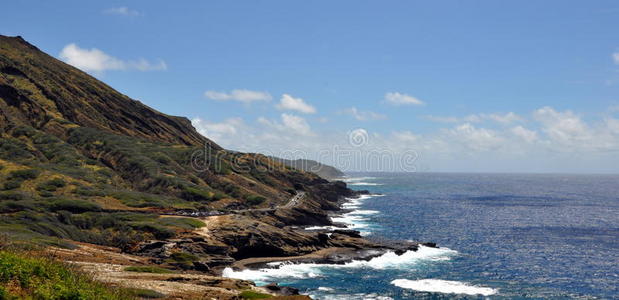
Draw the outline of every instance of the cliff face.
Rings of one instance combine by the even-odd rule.
[[[61,133],[66,127],[67,122],[80,126],[99,129],[127,136],[144,138],[152,141],[188,145],[201,145],[209,140],[196,132],[188,119],[182,117],[168,116],[122,94],[87,74],[44,53],[20,37],[12,37],[0,36],[0,99],[0,127],[5,128],[16,124],[27,125],[51,133]],[[215,144],[210,142],[213,147],[220,148]]]
[[[315,175],[291,168],[261,155],[227,151],[197,132],[185,118],[166,115],[127,97],[89,75],[46,54],[20,37],[0,36],[0,214],[0,233],[21,231],[25,241],[34,235],[49,243],[49,236],[128,248],[150,238],[172,237],[190,225],[157,218],[158,214],[179,211],[196,211],[264,209],[285,205],[299,190],[311,191],[327,182]],[[316,220],[325,220],[324,212],[314,212]],[[307,200],[318,199],[314,192],[308,192]]]

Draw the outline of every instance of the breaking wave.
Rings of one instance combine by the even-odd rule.
[[[425,292],[456,294],[479,295],[488,296],[496,294],[498,290],[493,288],[476,286],[464,282],[435,279],[410,280],[406,279],[396,279],[391,282],[391,284],[402,288]]]

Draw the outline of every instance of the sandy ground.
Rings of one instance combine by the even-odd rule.
[[[148,265],[148,258],[121,253],[116,248],[79,243],[77,249],[65,249],[52,247],[48,248],[47,253],[55,258],[77,266],[82,270],[91,274],[96,280],[128,288],[147,289],[166,295],[168,299],[235,299],[241,290],[253,290],[264,293],[266,291],[256,287],[248,281],[198,274],[179,273],[171,274],[158,274],[123,271],[127,266],[141,266]]]

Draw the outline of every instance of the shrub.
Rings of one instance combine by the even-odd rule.
[[[132,299],[131,295],[122,289],[113,290],[101,283],[95,281],[70,267],[49,259],[2,251],[0,255],[0,283],[5,286],[10,285],[14,287],[9,290],[2,288],[2,299],[15,299],[19,298],[30,299]],[[15,289],[15,287],[19,289],[19,294],[12,295],[10,291]]]
[[[189,201],[194,201],[198,202],[207,201],[212,201],[213,199],[214,193],[191,187],[184,187],[181,197],[182,198]]]
[[[25,198],[25,194],[20,192],[0,192],[0,200],[22,200]]]
[[[253,291],[248,291],[250,290],[241,292],[239,296],[243,299],[262,299],[271,298],[272,296],[268,294],[260,293]]]
[[[20,170],[12,171],[9,176],[9,179],[21,180],[22,181],[34,179],[38,177],[39,173],[39,171],[34,169],[23,169],[25,170]]]
[[[266,198],[261,196],[255,195],[249,195],[251,196],[247,196],[246,199],[247,204],[251,205],[252,206],[258,205],[266,201]]]
[[[8,180],[4,183],[3,188],[5,190],[12,190],[21,187],[22,181],[18,180],[11,179],[9,180]]]
[[[52,202],[50,209],[53,211],[58,211],[63,210],[68,211],[74,213],[79,213],[91,211],[100,211],[101,207],[95,203],[82,200],[72,199],[60,199]]]
[[[170,259],[174,261],[174,262],[183,263],[191,263],[200,259],[196,256],[192,254],[184,252],[176,252],[170,255]]]
[[[31,201],[18,201],[10,200],[8,201],[4,201],[0,202],[0,213],[10,213],[27,210],[34,210],[35,208],[35,203]]]
[[[191,218],[177,217],[164,217],[166,218],[162,218],[158,219],[158,222],[163,225],[167,226],[171,226],[178,227],[186,229],[193,229],[202,227],[206,226],[202,221],[195,219]]]
[[[60,178],[56,178],[43,183],[37,185],[37,190],[42,191],[54,192],[55,191],[59,188],[66,186],[66,184],[64,180]]]
[[[172,230],[166,227],[159,225],[148,223],[135,223],[130,225],[130,226],[136,230],[148,232],[152,234],[155,238],[160,239],[166,239],[171,238],[175,236],[175,232]]]

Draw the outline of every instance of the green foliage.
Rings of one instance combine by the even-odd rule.
[[[124,268],[124,271],[131,272],[151,273],[162,274],[168,274],[175,273],[174,271],[167,269],[159,267],[153,266],[132,266]]]
[[[9,179],[4,183],[3,188],[5,190],[12,190],[21,187],[22,182],[21,180]]]
[[[189,201],[202,202],[214,201],[214,196],[215,194],[212,192],[192,187],[184,187],[181,197],[182,198]]]
[[[60,178],[56,178],[37,185],[37,190],[40,191],[54,192],[55,191],[59,188],[66,186],[66,182],[62,179]]]
[[[179,217],[166,217],[158,219],[158,222],[163,225],[168,226],[179,227],[185,229],[193,229],[203,227],[207,225],[202,222],[202,221],[195,219],[191,218]]]
[[[268,294],[260,293],[254,291],[250,291],[249,290],[241,292],[239,296],[243,299],[264,299],[274,297]]]
[[[150,223],[133,223],[129,225],[134,229],[141,231],[147,232],[153,234],[154,237],[158,239],[166,239],[171,238],[175,236],[175,231],[167,227],[156,224]]]
[[[9,179],[21,180],[22,181],[29,180],[37,178],[40,172],[38,170],[32,169],[23,169],[25,170],[20,170],[12,171],[9,176]]]
[[[26,196],[24,193],[20,192],[0,192],[0,200],[22,200],[26,198]]]
[[[160,293],[152,290],[146,289],[128,289],[128,293],[135,297],[142,299],[149,299],[164,298],[167,296],[165,295]]]
[[[71,199],[59,199],[54,201],[50,205],[50,209],[53,211],[58,211],[62,210],[67,211],[74,213],[78,213],[92,211],[100,211],[101,207],[95,203],[83,200]]]
[[[255,206],[261,204],[266,201],[266,198],[261,196],[255,195],[248,195],[250,196],[246,196],[245,199],[248,205]]]
[[[49,259],[27,255],[22,255],[6,251],[0,251],[0,279],[2,299],[26,298],[31,299],[133,299],[131,295],[125,291],[119,289],[115,290],[95,281],[70,267]],[[13,295],[8,291],[7,286],[11,286],[11,291],[18,289],[19,294]]]
[[[0,213],[10,213],[27,210],[34,210],[36,206],[36,204],[32,201],[25,201],[21,200],[21,201],[10,200],[8,201],[4,201],[0,202]]]
[[[199,257],[195,256],[195,255],[184,252],[176,252],[172,254],[171,253],[170,259],[175,262],[182,263],[191,263],[199,260]]]

